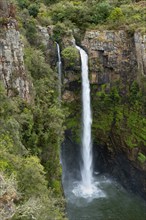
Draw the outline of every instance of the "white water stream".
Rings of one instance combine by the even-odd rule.
[[[59,89],[58,87],[59,93],[59,100],[61,103],[61,93],[62,79],[61,80],[62,76],[62,65],[60,51],[60,47],[58,43],[55,44],[57,44],[57,48],[58,60],[58,64],[57,62],[58,67],[58,71],[59,85]]]
[[[92,183],[92,151],[91,134],[91,130],[92,118],[91,113],[90,94],[90,86],[88,76],[88,57],[85,51],[79,47],[77,45],[77,48],[80,52],[82,67],[82,113],[83,132],[82,135],[82,150],[83,166],[81,170],[82,180],[84,186],[90,187]]]
[[[76,47],[80,53],[81,59],[81,63],[82,69],[81,67],[82,73],[82,107],[83,111],[82,116],[83,129],[82,134],[82,157],[83,163],[81,169],[81,175],[82,179],[81,183],[77,185],[77,186],[74,190],[74,194],[75,192],[76,196],[91,197],[96,197],[98,193],[98,196],[103,196],[103,194],[101,190],[97,189],[97,187],[94,182],[92,174],[93,173],[92,164],[92,146],[91,133],[92,117],[91,113],[90,94],[90,85],[88,77],[88,56],[86,52],[81,48],[77,46]]]

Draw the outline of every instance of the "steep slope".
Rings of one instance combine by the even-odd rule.
[[[34,26],[37,33],[40,34],[40,42],[36,45],[31,46],[28,41],[30,35],[25,36],[25,29],[19,30],[20,20],[19,14],[16,14],[16,6],[13,4],[8,4],[7,1],[2,1],[0,4],[1,19],[0,17],[0,183],[1,187],[0,192],[0,219],[4,220],[8,219],[36,219],[40,220],[55,219],[66,219],[64,210],[65,204],[62,198],[61,177],[61,170],[59,158],[59,149],[64,129],[62,125],[64,118],[63,111],[59,108],[58,98],[57,73],[50,68],[46,56],[49,36],[46,28]],[[38,44],[43,45],[43,49],[37,49]],[[46,31],[44,37],[44,30]]]

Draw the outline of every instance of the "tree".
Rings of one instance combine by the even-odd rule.
[[[18,4],[18,5],[21,9],[28,8],[29,4],[30,4],[29,0],[17,0]]]
[[[31,4],[28,8],[29,14],[35,18],[35,16],[36,18],[39,12],[39,6],[38,5],[34,3],[35,4]]]
[[[104,2],[104,1],[102,2],[97,4],[93,6],[91,10],[92,10],[92,16],[91,14],[92,20],[92,22],[98,24],[98,23],[102,23],[105,22],[109,15],[112,9],[112,8],[108,2]]]
[[[124,15],[121,8],[116,7],[116,8],[113,9],[110,14],[108,18],[109,21],[111,22],[118,23],[124,20]]]

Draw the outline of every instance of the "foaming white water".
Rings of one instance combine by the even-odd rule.
[[[92,162],[92,151],[91,134],[91,130],[92,118],[91,113],[90,94],[90,85],[88,77],[88,56],[86,52],[81,48],[77,46],[76,47],[80,53],[81,58],[82,70],[82,106],[83,110],[82,117],[83,128],[82,139],[82,156],[83,164],[81,168],[81,173],[82,181],[74,188],[73,193],[77,196],[81,196],[85,198],[90,197],[101,197],[104,195],[100,189],[98,189],[94,183],[92,173],[93,173]]]
[[[57,48],[58,60],[58,64],[57,62],[58,66],[58,71],[59,85],[59,99],[61,102],[61,91],[62,79],[61,81],[62,73],[62,65],[60,51],[60,47],[58,43],[55,44],[57,44]]]
[[[81,181],[80,183],[76,183],[76,185],[75,185],[73,190],[72,191],[76,197],[82,197],[86,199],[90,199],[88,200],[91,201],[96,198],[106,197],[105,193],[100,189],[98,188],[96,182],[95,185],[92,181],[92,184],[89,186],[83,185],[83,184]]]

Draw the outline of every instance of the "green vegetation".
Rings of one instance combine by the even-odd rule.
[[[28,11],[30,15],[30,16],[37,17],[39,10],[39,4],[37,0],[32,2],[32,3],[28,0],[19,0],[18,2],[17,0],[18,6],[22,9],[28,9]]]
[[[145,103],[146,94],[142,93],[142,90],[135,80],[129,87],[127,94],[123,96],[121,94],[121,88],[120,83],[112,87],[110,92],[106,90],[106,85],[102,86],[101,90],[96,92],[97,88],[96,89],[93,85],[92,92],[95,95],[92,95],[93,111],[93,134],[95,139],[98,139],[104,143],[110,143],[111,138],[118,142],[114,142],[118,147],[126,146],[131,149],[135,147],[139,148],[145,156],[146,136],[146,121],[145,116],[146,112]],[[144,158],[140,153],[137,160],[145,162]],[[122,146],[118,146],[120,142]]]
[[[82,113],[81,100],[79,99],[78,101],[78,99],[68,103],[64,102],[63,105],[67,107],[68,111],[68,118],[67,116],[65,122],[67,129],[68,129],[72,131],[72,138],[75,142],[80,144],[81,142],[81,121]],[[82,89],[78,88],[75,93],[81,97],[81,90]]]
[[[85,31],[86,29],[99,28],[99,27],[105,29],[105,27],[108,29],[114,29],[121,28],[127,30],[131,30],[133,31],[138,29],[142,31],[145,27],[145,1],[126,0],[122,1],[115,0],[109,1],[111,0],[96,0],[98,1],[90,0],[91,1],[85,0],[74,1],[60,0],[53,1],[51,0],[36,0],[32,1],[28,0],[13,0],[19,6],[18,11],[22,14],[27,12],[31,17],[35,18],[37,22],[39,22],[43,25],[53,25],[55,26],[59,24],[63,26],[64,25],[66,30],[70,29],[71,30],[78,28],[82,31]],[[62,32],[60,32],[60,36],[57,36],[61,38]],[[25,20],[27,24],[27,20],[25,16]],[[25,21],[22,19],[22,23]]]
[[[77,49],[75,47],[69,46],[65,48],[62,52],[62,56],[67,64],[68,67],[73,67],[76,63],[79,58],[79,54]]]
[[[3,178],[6,186],[0,189],[1,202],[1,219],[6,219],[9,215],[5,207],[9,202],[9,198],[14,197],[14,202],[9,205],[14,209],[11,218],[15,220],[20,219],[34,219],[41,220],[48,219],[48,215],[51,220],[57,219],[64,220],[64,202],[62,198],[62,192],[60,180],[61,174],[61,169],[59,163],[59,146],[63,133],[63,128],[62,124],[64,119],[64,115],[57,102],[57,90],[54,79],[53,72],[51,74],[52,79],[49,77],[49,72],[42,71],[42,78],[40,79],[41,70],[36,70],[36,77],[34,82],[36,94],[34,103],[30,105],[16,96],[11,99],[6,96],[5,90],[1,84],[0,89],[0,100],[1,104],[0,109],[0,175],[0,185],[2,184]],[[33,69],[29,69],[33,74]],[[48,78],[46,78],[45,74],[47,74]],[[12,181],[12,176],[15,179]],[[5,198],[6,193],[8,198]],[[10,186],[6,187],[8,183]],[[37,58],[39,59],[41,55]]]
[[[49,215],[50,220],[56,219],[61,220],[65,219],[64,214],[64,202],[62,198],[61,177],[61,167],[59,163],[59,149],[65,129],[64,122],[66,120],[66,125],[68,129],[72,129],[73,138],[78,142],[80,137],[81,102],[77,99],[70,103],[64,104],[68,107],[68,115],[64,107],[60,107],[58,100],[58,95],[57,74],[55,68],[50,66],[46,45],[43,44],[38,29],[39,25],[46,26],[50,25],[52,31],[50,38],[62,44],[62,38],[77,32],[83,33],[88,29],[96,28],[105,29],[121,29],[133,34],[135,30],[145,31],[145,1],[119,0],[110,1],[106,0],[81,0],[77,1],[57,0],[11,0],[16,6],[17,11],[16,18],[18,22],[18,28],[21,34],[24,45],[24,52],[25,66],[30,79],[33,83],[32,102],[28,103],[21,99],[16,92],[12,98],[8,97],[2,84],[0,84],[0,183],[2,186],[0,189],[0,219],[27,220],[47,220]],[[120,83],[113,86],[110,92],[106,90],[106,86],[99,88],[92,86],[93,119],[93,137],[107,143],[111,137],[115,136],[130,149],[137,147],[140,149],[137,159],[142,165],[146,160],[146,153],[145,149],[146,141],[146,95],[144,90],[135,82],[128,87],[125,97],[120,94]],[[72,68],[78,59],[79,55],[77,50],[73,46],[69,46],[62,50],[62,56],[68,68]],[[4,26],[8,23],[10,18],[0,18],[0,25]],[[12,212],[8,213],[4,205],[8,205],[11,200]],[[80,87],[74,93],[78,96],[80,92]],[[120,138],[122,132],[122,141]],[[66,119],[65,117],[70,114]]]
[[[0,213],[0,217],[2,220],[7,219],[19,220],[17,219],[28,220],[32,219],[41,220],[47,220],[48,218],[52,220],[56,219],[61,220],[65,219],[61,214],[62,209],[63,205],[63,201],[59,200],[60,206],[60,208],[58,208],[58,201],[54,196],[52,190],[48,189],[43,176],[42,169],[38,163],[39,163],[36,158],[32,158],[34,159],[27,160],[22,162],[27,162],[27,166],[28,170],[24,171],[25,176],[22,176],[24,183],[25,188],[28,198],[24,198],[22,192],[22,190],[19,185],[18,178],[15,174],[11,174],[8,178],[4,173],[0,173],[0,175],[1,181],[0,179],[1,187],[0,192],[1,202]],[[32,175],[34,174],[33,180],[31,182],[26,179],[25,179],[30,171],[33,171]],[[41,188],[41,191],[34,191],[36,190],[40,190]],[[37,170],[37,173],[33,172]],[[18,202],[19,200],[19,206],[18,204],[17,206]],[[23,164],[20,165],[23,166]],[[42,188],[43,185],[43,190]]]
[[[59,22],[54,26],[53,31],[53,37],[52,35],[53,40],[57,42],[61,42],[64,36],[68,34],[68,31],[64,23],[61,23]]]
[[[120,22],[122,23],[123,20],[124,22],[124,15],[121,9],[121,8],[116,7],[116,8],[113,9],[110,14],[109,18],[108,18],[110,22],[113,22],[117,24]]]
[[[146,156],[144,154],[140,153],[138,155],[138,160],[142,163],[146,162]]]
[[[24,56],[25,66],[29,80],[33,83],[33,87],[31,96],[32,102],[28,103],[19,97],[17,92],[12,98],[8,97],[2,83],[0,83],[0,169],[0,185],[4,186],[0,188],[0,219],[27,220],[37,219],[36,220],[54,219],[65,220],[65,202],[62,195],[61,177],[62,171],[59,161],[60,145],[63,138],[64,131],[65,109],[61,108],[58,99],[58,94],[57,75],[56,70],[51,68],[48,61],[47,52],[47,48],[42,42],[37,26],[40,22],[36,19],[39,12],[40,1],[36,1],[20,0],[17,6],[17,19],[19,23],[19,28],[24,45]],[[7,210],[7,206],[11,208],[12,212]]]
[[[112,7],[108,1],[99,1],[99,3],[95,3],[97,4],[93,5],[92,11],[93,9],[93,15],[91,15],[92,19],[92,22],[96,24],[101,24],[105,22],[106,22],[107,19],[110,15],[110,13],[113,7]]]

